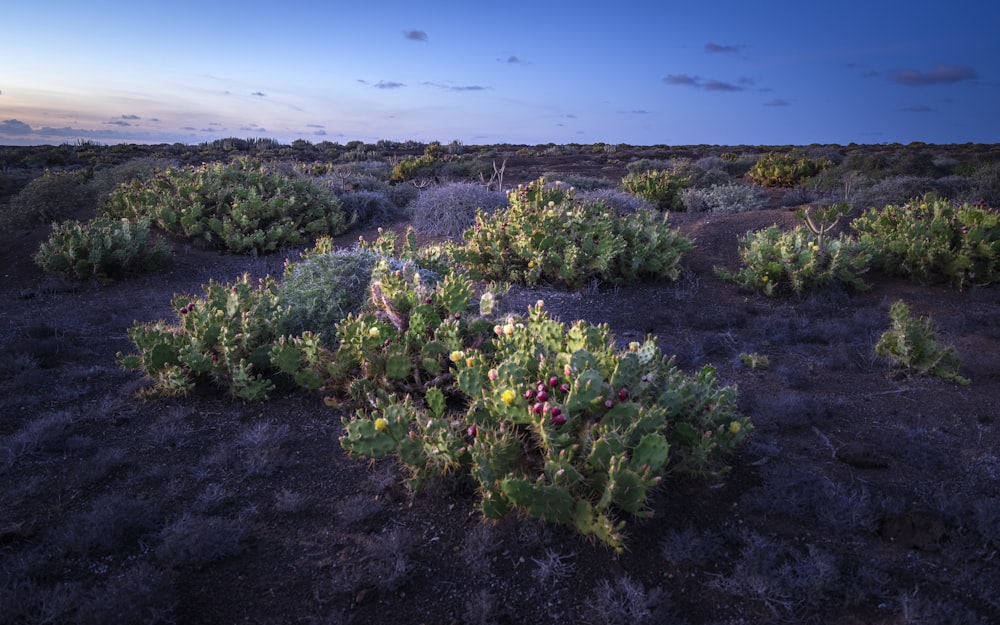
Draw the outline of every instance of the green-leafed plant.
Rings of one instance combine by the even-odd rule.
[[[247,158],[239,158],[228,164],[215,163],[180,169],[168,169],[147,180],[137,180],[122,185],[111,194],[103,210],[109,216],[135,219],[146,217],[161,229],[222,249],[238,253],[267,253],[323,235],[337,235],[345,232],[349,224],[341,205],[333,194],[305,179],[271,171],[263,163]]]
[[[752,371],[757,371],[761,369],[766,369],[770,364],[769,358],[765,355],[759,354],[755,352],[745,353],[739,353],[740,362]]]
[[[801,226],[785,232],[776,226],[748,233],[740,239],[739,253],[744,267],[735,273],[717,266],[714,270],[719,277],[734,282],[743,288],[771,296],[793,293],[797,295],[817,290],[835,281],[858,290],[866,290],[869,286],[860,278],[869,268],[871,255],[866,246],[850,237],[842,235],[819,244],[812,232]]]
[[[492,520],[516,511],[548,522],[563,523],[620,551],[624,543],[622,514],[648,517],[647,497],[665,475],[674,470],[706,475],[725,471],[721,458],[744,438],[751,424],[737,412],[734,387],[717,387],[714,369],[706,367],[690,378],[661,355],[653,338],[619,352],[607,326],[592,326],[580,321],[570,327],[550,318],[540,303],[523,319],[511,317],[495,325],[489,338],[458,336],[440,341],[436,361],[443,369],[431,384],[425,383],[406,396],[369,391],[370,402],[344,423],[343,447],[354,457],[376,458],[394,454],[411,472],[414,486],[435,475],[456,471],[468,472],[478,485],[481,512]],[[373,321],[355,333],[361,352],[385,350],[386,330],[393,350],[403,348],[392,325]],[[400,375],[407,375],[408,358],[400,358]],[[384,375],[393,367],[387,356]]]
[[[508,194],[510,206],[488,217],[480,213],[474,226],[464,233],[465,244],[452,249],[454,260],[468,268],[472,277],[532,284],[544,281],[574,287],[585,285],[596,279],[602,282],[620,284],[643,279],[677,279],[681,255],[692,247],[691,241],[668,226],[667,215],[644,210],[623,216],[599,202],[578,200],[573,190],[558,184],[546,185],[543,178],[526,186],[520,186]]]
[[[215,384],[226,388],[234,398],[251,401],[263,400],[275,387],[274,379],[278,369],[272,359],[272,348],[278,340],[277,330],[286,311],[279,301],[277,283],[268,277],[254,284],[249,275],[245,274],[231,285],[211,282],[203,287],[204,297],[175,295],[172,302],[178,321],[172,324],[162,320],[149,323],[137,323],[127,333],[139,352],[135,354],[118,354],[119,364],[128,369],[141,369],[154,381],[155,391],[170,395],[186,394],[199,385]]]
[[[890,308],[891,327],[882,334],[874,349],[878,355],[888,357],[896,363],[910,371],[925,375],[930,374],[965,385],[970,384],[969,380],[957,374],[962,362],[952,347],[940,344],[933,329],[931,320],[925,317],[913,318],[907,305],[901,301],[897,301]]]
[[[410,263],[399,269],[389,271],[384,265],[378,269],[371,284],[368,304],[362,312],[345,318],[337,327],[337,348],[329,385],[347,395],[358,404],[368,404],[376,397],[386,398],[388,393],[422,393],[424,389],[432,387],[448,388],[454,379],[449,374],[449,362],[468,345],[481,344],[487,339],[494,324],[489,320],[495,296],[489,289],[477,296],[475,284],[454,272],[434,284],[422,279],[420,271]]]
[[[786,153],[770,152],[761,156],[750,170],[747,175],[754,183],[766,187],[794,187],[805,180],[814,176],[830,165],[829,161],[822,159],[813,159],[806,157],[799,157]]]
[[[690,184],[689,178],[679,176],[669,170],[647,170],[628,174],[621,180],[621,189],[646,201],[663,211],[672,210],[683,210],[684,206],[681,197],[681,191]]]
[[[844,202],[828,206],[821,206],[814,209],[807,207],[798,209],[794,214],[801,219],[812,234],[816,236],[817,246],[823,247],[824,239],[838,224],[841,218],[850,211],[850,206]]]
[[[880,210],[870,209],[852,222],[852,226],[859,234],[859,239],[873,250],[875,264],[890,273],[906,276],[916,281],[926,283],[948,283],[958,288],[971,284],[988,284],[1000,281],[1000,213],[984,206],[964,204],[958,206],[931,194],[902,206],[889,205]]]
[[[149,220],[142,219],[134,223],[124,219],[96,218],[86,223],[72,220],[55,225],[47,241],[43,242],[33,258],[36,264],[46,271],[60,273],[76,279],[95,279],[102,281],[113,279],[127,273],[154,270],[170,260],[170,250],[163,240],[151,234]]]

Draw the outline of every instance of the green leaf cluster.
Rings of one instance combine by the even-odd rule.
[[[549,316],[540,302],[524,319],[512,316],[495,324],[490,337],[460,331],[435,351],[448,357],[435,383],[411,388],[406,395],[381,392],[385,387],[379,380],[392,378],[392,355],[405,348],[407,338],[370,318],[341,343],[354,343],[358,352],[369,350],[390,354],[366,388],[368,400],[345,424],[341,445],[353,456],[375,458],[394,454],[410,470],[415,487],[432,477],[455,471],[467,473],[477,482],[482,515],[493,520],[515,511],[549,522],[564,524],[617,550],[624,548],[622,515],[649,516],[648,496],[666,474],[677,471],[709,476],[724,472],[723,455],[741,442],[752,426],[736,409],[736,389],[718,386],[711,366],[689,377],[660,353],[653,338],[619,351],[607,326],[578,322],[569,327]]]
[[[152,235],[149,220],[145,218],[132,222],[126,219],[117,219],[98,217],[86,223],[70,220],[54,225],[49,238],[41,244],[33,259],[37,265],[46,271],[62,274],[75,279],[85,280],[93,278],[103,282],[117,278],[127,273],[153,270],[168,262],[171,254],[169,248],[161,238]]]
[[[578,200],[573,190],[558,183],[547,185],[543,178],[508,193],[510,206],[489,216],[478,214],[474,227],[464,232],[465,244],[452,249],[453,259],[467,267],[472,277],[529,284],[547,282],[574,288],[596,281],[612,284],[622,284],[645,279],[677,279],[680,257],[693,246],[691,241],[668,226],[667,215],[640,210],[633,214],[620,215],[602,203]]]
[[[947,283],[960,289],[969,284],[990,284],[1000,281],[1000,215],[995,209],[969,204],[956,205],[930,194],[901,206],[892,205],[879,209],[870,209],[851,223],[859,235],[860,240],[872,249],[874,264],[893,274],[905,276],[922,283]]]
[[[690,184],[690,179],[676,174],[671,170],[652,170],[638,171],[627,174],[622,180],[620,186],[624,191],[642,199],[657,207],[660,211],[683,210],[684,206],[680,192]]]
[[[275,387],[274,378],[279,372],[272,358],[272,350],[278,340],[277,329],[286,310],[279,302],[277,283],[271,278],[260,279],[255,285],[247,273],[231,284],[211,282],[203,287],[204,296],[175,295],[172,304],[178,318],[174,324],[163,320],[135,324],[127,333],[138,350],[138,354],[118,355],[119,364],[128,369],[141,369],[153,379],[156,391],[167,394],[187,394],[199,384],[211,383],[226,388],[233,397],[248,401],[263,400]]]
[[[924,375],[930,374],[965,385],[970,384],[969,380],[958,374],[962,361],[952,347],[940,344],[933,329],[931,319],[923,317],[916,318],[912,317],[908,306],[902,301],[896,301],[890,308],[891,325],[881,336],[875,348],[877,354],[891,359],[899,365],[911,371]]]
[[[836,282],[857,290],[865,290],[870,287],[860,277],[869,270],[872,255],[865,244],[845,235],[823,241],[822,246],[810,230],[800,226],[790,231],[783,231],[776,224],[765,229],[749,232],[741,238],[739,252],[744,267],[734,273],[722,267],[715,267],[715,273],[722,278],[734,282],[743,288],[771,296],[794,294],[799,295],[817,290]]]
[[[304,179],[270,171],[262,162],[247,158],[239,158],[228,164],[215,163],[160,172],[149,180],[135,180],[124,184],[111,193],[103,209],[108,216],[132,219],[148,218],[159,228],[213,247],[237,253],[271,253],[284,246],[296,245],[322,235],[337,235],[345,232],[350,224],[336,196]]]
[[[747,174],[749,179],[760,186],[769,187],[793,187],[818,174],[832,164],[825,159],[814,159],[806,157],[797,157],[791,153],[769,152],[760,157]]]

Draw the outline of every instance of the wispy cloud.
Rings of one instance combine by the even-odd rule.
[[[903,112],[924,113],[935,112],[935,109],[931,108],[931,107],[924,104],[915,104],[899,109],[899,110]]]
[[[251,96],[258,97],[266,97],[266,94],[260,91],[255,91],[250,94]]]
[[[405,84],[401,82],[380,80],[376,83],[371,83],[363,79],[358,79],[357,82],[366,85],[379,89],[396,89],[404,87]]]
[[[106,125],[113,125],[123,127],[130,127],[133,125],[127,121],[121,120],[113,120],[111,121],[102,122]]]
[[[933,69],[926,72],[914,69],[904,69],[890,71],[888,77],[891,81],[908,86],[921,86],[951,84],[967,80],[973,80],[977,78],[977,74],[972,67],[965,65],[955,65],[939,64]]]
[[[701,89],[708,91],[733,92],[745,91],[746,87],[753,84],[753,80],[745,77],[738,79],[737,83],[726,82],[714,79],[705,79],[698,76],[693,76],[685,73],[683,74],[670,74],[663,78],[663,82],[669,85],[673,85],[688,86]]]
[[[128,120],[140,120],[141,118],[140,116],[136,115],[131,115],[127,114],[121,116],[121,119]]]
[[[764,103],[765,106],[779,107],[783,107],[790,106],[790,102],[786,100],[780,98],[776,98]]]
[[[413,29],[415,30],[407,30],[403,31],[404,38],[412,41],[423,42],[428,42],[428,36],[425,31],[419,30]]]
[[[634,110],[627,110],[617,111],[618,114],[629,115],[647,115],[652,113],[646,110],[640,109],[636,109]]]
[[[480,91],[490,89],[488,86],[472,85],[452,85],[444,83],[430,82],[422,82],[423,85],[451,91]]]
[[[522,59],[515,55],[511,55],[506,58],[497,58],[497,62],[508,64],[527,64],[528,62]]]
[[[738,53],[743,46],[725,45],[709,42],[711,43],[706,43],[704,48],[707,53]]]

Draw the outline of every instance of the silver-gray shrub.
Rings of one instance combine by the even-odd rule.
[[[578,200],[585,204],[600,204],[612,209],[619,214],[631,214],[641,210],[655,210],[655,206],[636,196],[616,188],[606,188],[580,192],[576,196]]]
[[[403,214],[400,208],[384,193],[380,191],[367,191],[362,190],[337,194],[345,213],[350,216],[356,227],[387,224],[398,220]]]
[[[541,175],[547,183],[561,181],[565,186],[572,187],[579,192],[589,191],[603,189],[614,189],[618,182],[600,177],[566,173],[550,172],[546,172]]]
[[[417,233],[430,236],[460,237],[463,232],[474,224],[477,211],[481,211],[486,214],[490,214],[508,205],[507,196],[501,192],[488,190],[482,185],[462,182],[454,182],[432,186],[422,191],[408,207],[413,228]]]
[[[902,176],[892,176],[879,181],[867,187],[853,191],[850,201],[856,209],[881,208],[888,205],[902,205],[914,198],[920,197],[928,193],[935,193],[943,198],[950,199],[960,198],[967,195],[972,185],[968,179],[960,176],[950,176],[943,178],[904,175]]]
[[[350,249],[336,249],[331,251],[308,253],[300,262],[287,264],[279,289],[282,304],[289,307],[280,327],[280,334],[299,335],[306,331],[320,333],[322,342],[329,347],[335,346],[335,326],[348,315],[361,311],[369,296],[369,289],[373,278],[395,271],[404,269],[405,262],[395,258],[388,258],[370,250]],[[422,283],[432,285],[441,278],[436,272],[417,267]]]
[[[688,212],[734,213],[752,211],[764,209],[767,204],[767,196],[765,192],[758,188],[742,183],[731,182],[723,184],[714,184],[707,188],[692,188],[684,189],[681,193],[681,199]]]
[[[310,254],[300,262],[287,265],[280,287],[281,302],[289,308],[281,330],[283,334],[300,334],[306,331],[319,332],[324,343],[331,347],[335,338],[335,326],[341,319],[360,310],[367,298],[369,285],[374,267],[380,256],[373,251],[337,249],[330,252]]]
[[[96,207],[96,194],[82,172],[46,172],[33,180],[11,199],[7,210],[0,212],[0,225],[7,227],[30,227],[64,220],[78,214],[82,211]]]

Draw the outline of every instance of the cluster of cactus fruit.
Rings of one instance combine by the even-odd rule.
[[[711,366],[689,377],[660,353],[653,338],[619,351],[607,327],[578,322],[569,327],[549,316],[540,302],[523,319],[511,316],[494,325],[490,339],[463,337],[461,345],[450,352],[447,383],[425,386],[423,393],[383,394],[344,422],[343,447],[354,457],[380,457],[393,454],[410,470],[414,487],[431,477],[455,471],[467,472],[477,483],[482,514],[493,520],[516,510],[548,522],[565,524],[616,549],[623,548],[623,524],[618,515],[648,516],[648,494],[670,470],[707,475],[724,472],[723,455],[743,440],[751,424],[737,412],[734,387],[718,387]]]

